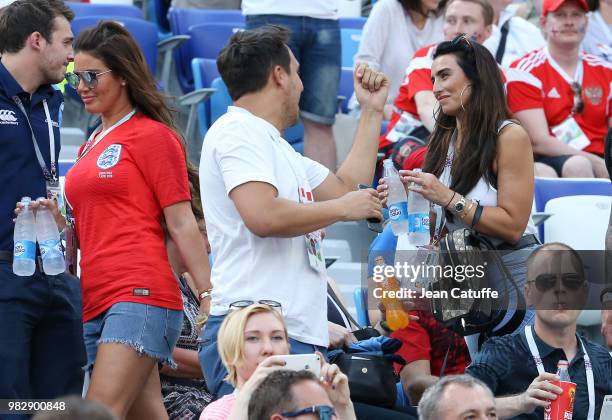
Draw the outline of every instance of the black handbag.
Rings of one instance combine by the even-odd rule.
[[[393,367],[393,359],[385,356],[376,355],[368,353],[340,353],[332,360],[348,378],[351,400],[381,407],[394,407],[397,395],[396,382],[396,378]]]
[[[459,334],[464,336],[481,333],[481,341],[490,336],[500,336],[514,331],[524,319],[526,306],[524,297],[512,275],[505,266],[495,247],[488,238],[469,228],[462,228],[450,232],[441,239],[437,253],[437,264],[443,267],[453,267],[452,273],[457,273],[456,267],[463,265],[475,267],[486,266],[488,262],[485,258],[484,251],[503,276],[505,288],[501,304],[494,308],[490,299],[481,297],[466,297],[464,292],[472,291],[477,292],[486,289],[490,284],[486,276],[479,277],[475,276],[467,277],[461,282],[450,276],[437,276],[430,284],[430,290],[435,293],[436,298],[431,299],[432,311],[436,319]],[[508,308],[511,289],[517,294],[517,307],[510,321],[497,331],[493,332],[493,328],[503,320],[507,311],[499,308]],[[452,297],[449,292],[454,288],[460,297]]]

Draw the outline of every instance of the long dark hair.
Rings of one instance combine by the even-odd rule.
[[[469,193],[483,176],[490,185],[496,185],[496,178],[492,168],[497,152],[498,127],[502,121],[508,119],[510,114],[508,110],[500,70],[491,53],[484,47],[463,35],[452,41],[443,42],[439,44],[434,55],[434,59],[442,55],[451,54],[455,55],[458,64],[471,83],[471,92],[468,100],[463,104],[465,117],[462,121],[462,139],[460,149],[456,149],[451,171],[452,181],[450,188],[462,195]],[[444,114],[439,107],[434,130],[430,137],[427,155],[422,169],[439,177],[443,171],[451,138],[457,124],[456,117]]]
[[[192,209],[197,218],[204,218],[200,202],[200,192],[198,171],[187,159],[185,142],[175,123],[173,112],[166,103],[166,97],[158,91],[155,80],[149,69],[141,49],[129,32],[121,25],[112,21],[100,21],[95,27],[85,30],[79,34],[74,44],[75,53],[83,52],[93,56],[104,62],[115,75],[124,78],[127,83],[128,94],[131,104],[141,113],[148,117],[165,125],[174,131],[181,143],[185,158],[192,197]],[[197,203],[196,209],[193,202]]]
[[[423,10],[422,1],[420,0],[397,0],[403,7],[406,12],[412,11],[420,14],[427,17],[427,13]],[[447,0],[441,0],[437,9],[435,12],[435,15],[438,16],[441,14],[445,7]]]

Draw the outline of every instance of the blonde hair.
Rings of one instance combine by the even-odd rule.
[[[268,305],[260,304],[254,304],[245,308],[231,312],[226,316],[221,325],[218,334],[218,351],[222,361],[228,372],[228,374],[225,378],[232,386],[237,387],[237,365],[244,356],[244,333],[247,321],[252,315],[260,313],[271,313],[279,320],[282,325],[286,337],[288,342],[288,335],[285,322],[281,314],[276,310]]]

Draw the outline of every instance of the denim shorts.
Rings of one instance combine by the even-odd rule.
[[[338,104],[337,99],[339,87],[341,68],[341,49],[339,24],[337,20],[321,19],[299,16],[269,15],[251,15],[246,17],[246,29],[251,29],[269,24],[284,26],[291,31],[291,38],[288,45],[292,51],[300,65],[299,73],[304,87],[300,100],[300,116],[304,119],[326,125],[333,125]]]
[[[87,364],[84,370],[91,370],[95,361],[98,345],[104,343],[121,343],[133,348],[139,355],[148,356],[173,367],[177,366],[172,359],[172,352],[181,332],[183,320],[183,312],[139,303],[127,302],[120,302],[113,305],[99,316],[85,323],[83,327],[84,331],[84,338],[87,354]]]

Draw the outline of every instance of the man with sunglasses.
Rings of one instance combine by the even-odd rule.
[[[542,7],[541,25],[547,39],[547,46],[533,51],[513,63],[507,75],[508,106],[528,132],[532,141],[536,164],[536,175],[550,177],[608,177],[603,158],[604,149],[603,139],[612,123],[612,98],[611,94],[612,64],[600,58],[581,52],[581,44],[586,32],[588,6],[586,0],[543,0]]]
[[[585,278],[584,266],[578,253],[566,245],[558,243],[548,243],[537,249],[529,256],[525,297],[528,305],[536,308],[535,326],[527,326],[521,334],[492,338],[484,344],[481,352],[467,369],[467,373],[480,379],[488,385],[495,395],[498,414],[502,418],[525,419],[542,419],[547,400],[556,398],[563,390],[549,382],[559,379],[556,373],[559,360],[569,360],[569,374],[572,381],[577,384],[573,420],[598,420],[604,396],[612,392],[612,358],[603,347],[576,334],[576,322],[589,293]]]
[[[310,419],[315,418],[321,420],[348,420],[357,419],[349,396],[348,379],[334,364],[331,369],[325,372],[321,372],[321,380],[308,371],[277,370],[271,373],[264,379],[253,393],[249,403],[248,418],[260,420]]]
[[[81,294],[78,280],[65,274],[54,276],[44,274],[37,257],[37,268],[32,276],[15,276],[12,269],[13,252],[14,208],[21,197],[28,196],[32,198],[45,197],[41,204],[49,207],[59,222],[63,219],[58,212],[56,199],[59,188],[57,163],[60,150],[60,128],[64,96],[51,85],[63,81],[67,65],[73,58],[72,35],[70,23],[75,14],[60,0],[17,0],[0,11],[0,146],[0,184],[2,188],[0,203],[0,321],[0,398],[52,398],[69,394],[81,393],[83,378],[81,367],[85,363],[82,325]]]

